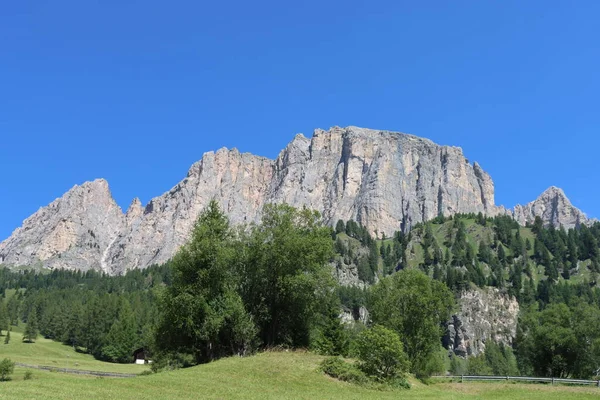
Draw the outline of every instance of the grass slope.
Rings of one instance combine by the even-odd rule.
[[[441,383],[427,386],[415,381],[411,390],[398,390],[382,391],[370,390],[333,380],[317,370],[322,357],[302,352],[269,352],[246,358],[230,358],[194,368],[129,379],[118,379],[94,378],[39,371],[34,371],[34,380],[22,381],[23,370],[17,370],[13,381],[0,384],[0,398],[39,399],[76,399],[80,398],[101,399],[268,399],[477,399],[528,399],[559,400],[599,398],[600,388],[592,388],[550,387],[552,386],[487,383]]]
[[[0,359],[8,358],[15,362],[32,365],[51,366],[51,367],[98,371],[106,372],[139,373],[149,368],[143,365],[127,364],[117,364],[104,362],[97,360],[92,355],[77,352],[71,347],[39,336],[35,343],[25,343],[22,341],[24,325],[21,324],[17,327],[12,327],[10,344],[4,344],[4,336],[0,337]]]
[[[476,223],[475,219],[464,218],[461,220],[465,223],[466,239],[468,243],[474,250],[477,255],[480,241],[483,241],[488,244],[492,243],[494,236],[494,228],[489,223],[485,227]],[[420,264],[424,262],[424,252],[421,244],[423,233],[423,227],[413,230],[413,239],[408,246],[408,265],[412,268],[417,268]],[[432,223],[432,232],[439,246],[444,254],[447,250],[451,251],[450,247],[446,246],[447,238],[452,237],[453,225],[453,221],[447,221],[443,223]],[[589,269],[590,261],[586,260],[579,263],[579,271],[575,272],[567,282],[576,283],[581,283],[585,280],[591,280],[591,274]],[[528,239],[532,247],[528,252],[529,257],[533,256],[533,246],[535,239],[535,235],[529,227],[520,227],[519,232],[524,241]],[[546,279],[544,265],[532,265],[532,275],[533,279],[536,284],[540,281]],[[489,268],[486,264],[482,263],[485,273],[489,274]],[[503,246],[507,255],[511,255],[512,251],[505,246]],[[565,281],[563,277],[559,276],[559,282]],[[508,270],[505,277],[508,278]],[[527,276],[523,274],[524,279]],[[517,231],[514,229],[513,234]]]

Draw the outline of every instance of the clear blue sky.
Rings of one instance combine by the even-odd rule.
[[[135,195],[145,202],[175,185],[204,152],[226,146],[274,158],[298,131],[311,136],[313,128],[351,125],[408,132],[445,144],[461,146],[469,160],[476,160],[494,177],[497,203],[509,206],[530,201],[551,185],[561,186],[574,203],[591,216],[600,217],[600,175],[596,165],[600,146],[600,77],[600,2],[581,0],[575,2],[559,1],[297,1],[25,1],[4,1],[0,13],[0,240],[5,238],[28,216],[75,185],[101,176],[107,179],[119,204],[125,209]]]

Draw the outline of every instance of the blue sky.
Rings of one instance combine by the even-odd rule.
[[[600,217],[600,177],[596,163],[600,142],[599,24],[600,1],[532,1],[265,1],[22,1],[5,2],[0,10],[0,239],[6,238],[25,218],[75,185],[99,177],[107,178],[117,202],[125,209],[135,195],[145,203],[175,185],[204,152],[226,146],[273,158],[299,131],[311,136],[313,128],[350,125],[407,132],[445,144],[461,146],[469,159],[478,161],[496,181],[496,203],[510,206],[531,201],[550,185],[561,186],[574,203],[591,216]]]

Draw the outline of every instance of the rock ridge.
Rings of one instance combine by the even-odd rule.
[[[326,222],[332,225],[341,219],[346,221],[352,219],[365,226],[374,235],[391,235],[398,230],[408,231],[415,224],[429,220],[441,214],[480,213],[492,216],[501,213],[512,215],[521,223],[528,223],[538,215],[547,223],[561,224],[568,227],[583,223],[585,216],[573,206],[559,189],[551,188],[536,201],[509,211],[495,205],[493,180],[477,163],[470,164],[459,147],[437,145],[430,140],[407,134],[349,126],[345,128],[333,127],[328,130],[316,129],[310,139],[301,134],[296,135],[274,160],[226,148],[205,153],[200,160],[190,167],[185,178],[164,194],[152,199],[144,207],[138,199],[134,199],[125,214],[114,202],[106,180],[98,180],[74,187],[63,196],[29,217],[10,237],[0,244],[0,263],[17,266],[24,265],[52,268],[97,269],[113,274],[168,261],[187,240],[196,217],[212,199],[217,200],[233,224],[258,222],[264,205],[270,203],[288,203],[297,207],[305,206],[320,211]]]

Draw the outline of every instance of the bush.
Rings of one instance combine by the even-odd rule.
[[[493,372],[488,363],[485,354],[480,354],[479,356],[468,358],[468,366],[467,371],[469,375],[483,376],[487,376],[492,375]]]
[[[29,370],[27,370],[24,375],[24,380],[29,380],[33,379],[33,372]]]
[[[467,373],[468,361],[455,355],[456,354],[452,354],[450,358],[450,371],[452,375],[457,376],[464,375]]]
[[[356,366],[346,362],[339,357],[329,357],[322,361],[321,366],[322,371],[328,375],[339,380],[352,383],[363,384],[368,382],[367,376],[360,370]]]
[[[197,364],[195,358],[192,354],[185,353],[171,352],[166,353],[158,353],[155,357],[151,366],[151,370],[154,372],[159,372],[165,370],[172,370],[189,367],[193,366]]]
[[[376,326],[362,332],[359,336],[356,343],[356,350],[359,361],[358,367],[366,374],[380,381],[393,381],[399,378],[403,378],[409,367],[408,359],[403,349],[403,345],[397,333],[382,326]]]
[[[6,358],[1,361],[0,362],[0,381],[5,381],[10,380],[10,376],[14,371],[14,369],[15,363],[13,362],[9,359]]]

